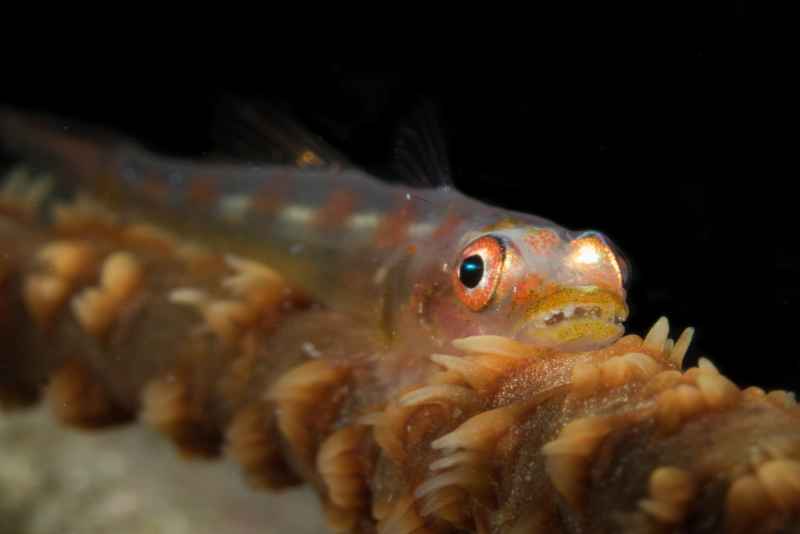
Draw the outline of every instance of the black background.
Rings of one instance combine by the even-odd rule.
[[[159,152],[192,157],[214,150],[213,127],[219,104],[232,99],[265,101],[283,108],[356,163],[379,172],[391,163],[397,128],[425,104],[433,104],[439,115],[456,186],[470,195],[503,206],[542,215],[573,229],[595,228],[608,234],[625,252],[633,267],[630,330],[642,333],[662,314],[670,317],[675,337],[688,324],[698,328],[689,363],[706,354],[740,384],[797,389],[800,377],[795,324],[800,260],[791,239],[779,238],[780,230],[792,229],[777,216],[786,212],[787,190],[750,164],[750,123],[764,102],[748,85],[750,55],[739,19],[675,36],[665,44],[640,49],[630,43],[595,50],[588,66],[555,59],[550,66],[508,55],[472,56],[430,53],[422,57],[384,59],[371,65],[341,58],[286,57],[252,68],[217,69],[204,65],[194,69],[144,68],[36,75],[2,87],[0,104],[67,116],[117,129]]]

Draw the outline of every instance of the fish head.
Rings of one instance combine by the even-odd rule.
[[[528,344],[565,350],[586,350],[609,344],[625,333],[623,323],[628,317],[625,286],[628,275],[627,261],[607,237],[596,231],[570,232],[558,227],[539,226],[511,221],[507,221],[465,233],[444,269],[449,279],[429,304],[429,320],[443,337],[453,338],[474,335],[498,335],[513,338]]]

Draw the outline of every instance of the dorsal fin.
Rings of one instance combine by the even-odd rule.
[[[452,176],[442,129],[438,114],[432,102],[426,102],[411,115],[398,129],[394,149],[394,168],[403,180],[410,185],[429,187],[452,186]]]
[[[214,133],[214,137],[224,155],[254,163],[269,163],[307,167],[321,167],[332,166],[351,167],[347,159],[318,136],[310,132],[276,106],[264,103],[245,102],[231,98],[224,100],[217,110],[217,123]]]

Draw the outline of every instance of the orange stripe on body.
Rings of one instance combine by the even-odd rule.
[[[263,186],[252,195],[252,206],[254,211],[262,214],[275,215],[286,201],[289,191],[289,185],[291,177],[291,172],[281,172],[272,177],[266,178]]]
[[[341,226],[350,216],[355,211],[357,196],[351,191],[343,190],[333,192],[323,206],[318,211],[315,217],[313,224],[320,228],[328,228]]]
[[[404,200],[396,209],[390,212],[383,218],[379,224],[374,237],[375,246],[379,248],[386,248],[396,246],[404,241],[407,237],[409,227],[413,221],[414,215],[414,211],[410,203]]]
[[[452,213],[445,217],[430,237],[434,240],[445,238],[451,235],[462,221],[465,220],[461,216]]]
[[[218,201],[220,194],[216,186],[218,180],[212,177],[201,177],[193,178],[190,182],[188,194],[190,200],[193,204],[206,205],[213,205]]]
[[[150,200],[159,201],[162,201],[169,196],[169,185],[165,182],[161,176],[155,175],[148,175],[142,179],[140,186],[143,195]]]

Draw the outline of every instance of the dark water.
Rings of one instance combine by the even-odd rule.
[[[796,389],[800,383],[800,368],[795,331],[800,292],[800,254],[793,238],[793,198],[779,176],[768,172],[766,160],[751,167],[756,131],[750,126],[764,102],[746,83],[752,60],[740,29],[744,6],[731,6],[727,21],[679,31],[660,44],[599,45],[588,65],[575,66],[559,57],[522,61],[524,55],[498,55],[488,58],[442,53],[406,60],[388,60],[369,70],[346,60],[292,58],[233,73],[197,68],[189,76],[165,70],[127,78],[110,74],[110,82],[99,84],[94,76],[7,87],[0,103],[65,115],[118,129],[161,152],[194,157],[215,151],[215,117],[221,106],[232,101],[266,101],[288,112],[358,164],[383,173],[392,159],[398,127],[428,103],[438,114],[456,186],[472,196],[548,217],[568,227],[600,229],[612,237],[633,264],[631,330],[642,332],[661,314],[669,315],[676,330],[690,324],[698,329],[692,359],[707,354],[738,383]]]

